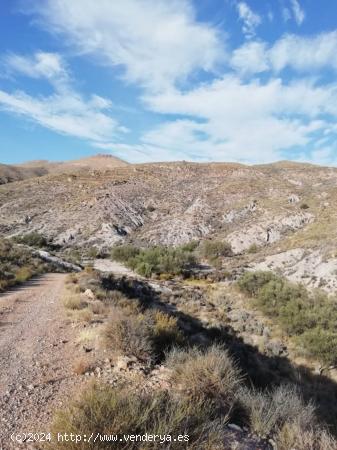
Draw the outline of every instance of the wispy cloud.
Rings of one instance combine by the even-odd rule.
[[[94,95],[85,98],[73,89],[63,58],[59,54],[52,53],[38,52],[29,56],[25,56],[14,54],[9,55],[4,59],[7,69],[13,73],[35,78],[45,78],[51,83],[55,90],[53,94],[46,96],[32,96],[22,91],[8,92],[0,90],[0,109],[5,110],[17,115],[22,116],[36,123],[59,133],[73,136],[95,142],[104,142],[113,140],[119,134],[127,130],[120,125],[107,113],[111,105],[110,100]]]
[[[312,73],[324,69],[331,69],[337,72],[337,31],[324,33],[310,37],[303,37],[296,35],[285,35],[277,41],[271,46],[261,41],[256,41],[247,43],[233,52],[230,64],[240,72],[251,74],[270,70],[277,73],[288,67],[300,73]]]
[[[167,88],[179,81],[185,80],[191,73],[199,70],[212,71],[224,55],[224,43],[215,27],[196,21],[194,10],[189,0],[124,0],[123,2],[107,0],[96,2],[89,0],[74,1],[58,0],[35,1],[33,10],[41,19],[41,25],[57,34],[62,34],[82,54],[94,55],[104,65],[123,68],[125,79],[130,82],[138,83],[145,87],[158,90]]]
[[[247,3],[241,1],[241,2],[237,3],[237,9],[240,19],[243,23],[242,31],[248,39],[254,37],[256,33],[256,29],[262,22],[261,17],[250,8]]]
[[[299,25],[300,26],[303,22],[305,18],[305,14],[304,10],[301,6],[299,2],[299,0],[290,0],[292,10],[294,18],[298,26]]]
[[[7,69],[11,71],[35,78],[45,78],[51,81],[64,82],[68,82],[68,75],[64,60],[59,54],[39,51],[29,57],[12,53],[5,56],[3,59],[4,64]]]

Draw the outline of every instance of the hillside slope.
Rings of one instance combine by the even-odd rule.
[[[334,273],[337,268],[336,249],[337,229],[335,225],[337,216],[337,169],[297,164],[279,164],[253,167],[232,164],[158,163],[145,165],[127,165],[95,171],[84,168],[51,174],[1,186],[0,191],[0,231],[6,236],[38,231],[64,247],[81,248],[88,246],[108,248],[119,242],[132,242],[142,245],[178,245],[189,241],[209,238],[229,241],[237,257],[230,260],[231,267],[262,264],[283,270],[288,269],[289,274],[315,285],[324,285],[334,290],[336,283]]]

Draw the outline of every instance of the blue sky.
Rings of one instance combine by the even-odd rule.
[[[260,163],[286,159],[337,166],[337,4],[330,0],[134,0],[115,1],[111,0],[2,0],[0,8],[0,162],[11,163],[34,159],[65,160],[98,153],[110,153],[131,162],[184,160],[205,161],[236,161],[246,163]]]

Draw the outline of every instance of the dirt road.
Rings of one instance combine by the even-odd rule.
[[[9,438],[11,433],[48,432],[47,425],[50,420],[52,411],[60,406],[68,391],[74,388],[76,380],[72,370],[73,358],[79,353],[75,346],[75,332],[66,321],[62,304],[60,300],[65,280],[65,274],[48,274],[24,286],[4,295],[0,295],[0,449],[23,448],[38,448],[25,445],[12,444]]]

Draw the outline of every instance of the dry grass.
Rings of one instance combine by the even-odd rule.
[[[158,391],[147,394],[141,394],[137,393],[138,386],[118,386],[114,388],[103,386],[94,385],[85,391],[80,399],[65,410],[56,415],[52,428],[54,435],[59,432],[63,433],[83,435],[97,434],[116,435],[138,434],[171,435],[175,437],[186,434],[189,438],[188,445],[188,450],[213,450],[217,448],[222,448],[223,436],[223,418],[212,419],[213,415],[211,405],[203,401],[190,402],[185,399],[175,399],[166,392]],[[157,442],[142,442],[130,440],[127,444],[123,442],[114,442],[113,447],[117,449],[144,450],[153,450],[161,447],[173,450],[179,450],[186,447],[186,441],[166,442],[161,444]],[[89,450],[99,448],[103,450],[111,449],[111,442],[73,442],[69,440],[62,444],[62,448],[68,450]],[[48,448],[59,449],[61,445],[54,440]]]
[[[80,310],[84,308],[85,304],[81,298],[79,294],[73,293],[69,291],[67,291],[64,295],[62,300],[64,305],[66,309],[73,310]]]
[[[99,329],[98,331],[97,327],[93,328],[88,327],[80,331],[79,336],[78,334],[77,342],[82,343],[89,343],[94,341],[99,338]]]
[[[83,375],[91,369],[91,364],[89,360],[82,357],[76,360],[73,365],[73,370],[76,375]]]
[[[280,386],[272,392],[266,392],[244,389],[240,390],[240,402],[247,411],[250,428],[257,434],[262,437],[267,437],[274,431],[282,428],[285,424],[290,423],[296,420],[303,428],[307,428],[314,424],[316,419],[313,406],[305,404],[299,393],[294,387],[288,386]]]
[[[287,423],[280,429],[275,438],[278,450],[287,450],[291,449],[302,450],[336,450],[337,446],[337,441],[325,430],[314,424],[312,427],[305,428],[296,421]]]
[[[75,314],[73,314],[73,318],[75,321],[82,322],[90,323],[93,319],[94,317],[93,312],[89,309],[91,308],[85,308],[75,312]]]
[[[108,309],[107,305],[100,301],[92,301],[91,303],[90,301],[89,307],[93,314],[98,315],[104,315],[107,313]]]
[[[168,367],[172,368],[171,382],[176,385],[183,395],[193,400],[209,401],[225,409],[227,413],[232,409],[242,379],[240,371],[224,349],[214,345],[204,352],[196,348],[193,348],[186,351],[180,351],[174,350],[169,354],[166,362]]]
[[[109,319],[104,330],[104,338],[107,348],[114,352],[121,354],[125,354],[134,356],[142,360],[149,360],[153,354],[153,346],[150,337],[149,325],[143,314],[133,315],[126,315],[124,311],[119,308],[112,308]]]

